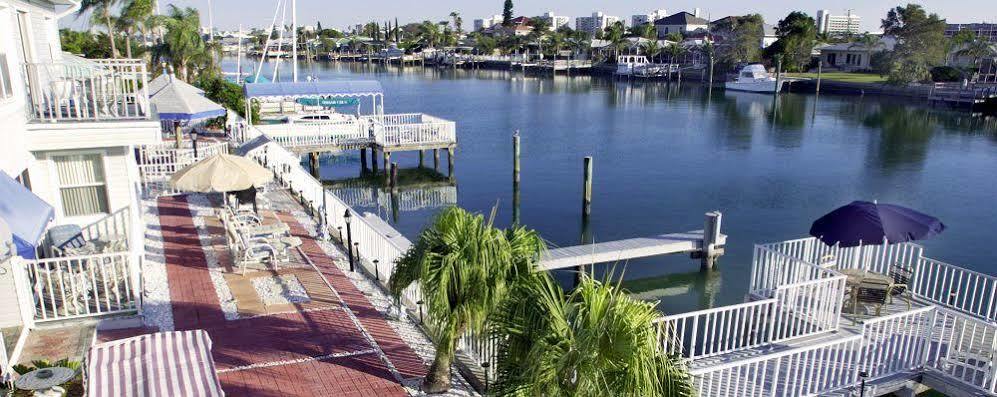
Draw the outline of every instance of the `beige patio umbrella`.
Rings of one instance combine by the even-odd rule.
[[[234,192],[262,186],[273,179],[273,174],[267,169],[248,158],[225,154],[218,154],[200,161],[184,168],[171,177],[170,182],[177,189],[186,191],[206,193],[223,192]]]

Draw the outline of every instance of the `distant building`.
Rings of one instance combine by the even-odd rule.
[[[631,26],[637,26],[648,23],[652,23],[659,19],[665,18],[668,14],[665,9],[658,9],[654,10],[647,14],[638,14],[632,15],[631,20]]]
[[[945,37],[951,37],[960,31],[965,30],[973,31],[975,33],[981,38],[991,43],[997,43],[997,23],[970,23],[968,24],[947,24],[945,32]]]
[[[872,54],[882,51],[892,51],[896,45],[896,38],[889,36],[881,36],[878,42],[871,48],[866,48],[855,43],[842,43],[819,46],[814,49],[819,54],[819,58],[823,63],[825,70],[859,71],[871,69],[871,62]]]
[[[763,35],[761,41],[761,48],[767,48],[779,39],[774,25],[763,23]]]
[[[567,26],[570,22],[570,18],[566,16],[559,16],[555,15],[553,11],[549,11],[538,17],[537,18],[545,20],[549,23],[551,32],[563,26]]]
[[[589,17],[578,17],[575,21],[575,29],[593,34],[606,28],[616,22],[620,21],[620,18],[615,16],[608,16],[601,12],[595,12]]]
[[[696,9],[696,14],[685,12],[681,12],[659,19],[654,22],[659,38],[663,38],[670,33],[679,33],[685,35],[700,30],[706,31],[710,23],[708,20],[701,18],[697,15],[700,10]]]
[[[496,25],[501,25],[503,21],[502,15],[494,15],[488,18],[476,19],[473,22],[475,32],[476,31],[484,30]]]
[[[847,15],[832,15],[829,10],[818,10],[816,21],[819,34],[820,33],[831,35],[837,35],[856,34],[860,33],[860,27],[861,17],[853,14],[849,11]]]

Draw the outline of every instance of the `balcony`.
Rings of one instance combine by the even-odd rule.
[[[136,59],[91,60],[65,54],[59,62],[24,64],[28,100],[26,107],[29,145],[30,150],[56,150],[70,148],[100,147],[152,143],[159,141],[159,124],[155,119],[150,108],[147,71],[144,61]]]

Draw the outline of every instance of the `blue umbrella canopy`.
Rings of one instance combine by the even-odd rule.
[[[35,258],[35,247],[41,239],[48,224],[54,216],[54,208],[32,192],[9,176],[4,172],[0,172],[0,216],[8,225],[19,255],[30,259]]]
[[[863,201],[855,201],[847,205],[838,208],[816,220],[810,230],[810,234],[829,245],[838,244],[842,247],[852,247],[864,244],[880,244],[885,240],[891,243],[907,242],[925,239],[941,233],[946,227],[940,220],[934,217],[903,206]]]

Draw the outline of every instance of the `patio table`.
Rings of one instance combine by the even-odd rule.
[[[888,285],[892,283],[892,278],[888,275],[881,274],[861,269],[842,269],[837,271],[846,276],[846,286],[850,289],[852,304],[852,313],[856,313],[858,304],[857,300],[858,290],[861,284],[865,281],[871,281]]]

